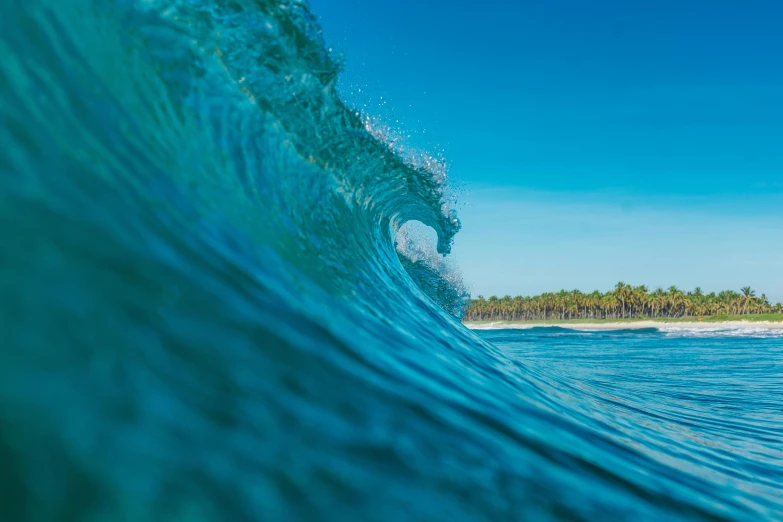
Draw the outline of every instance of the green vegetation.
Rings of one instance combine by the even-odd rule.
[[[697,321],[705,323],[717,323],[733,321],[760,322],[783,322],[783,313],[774,313],[770,314],[759,314],[737,315],[722,314],[713,316],[699,317],[660,318],[600,319],[590,318],[561,320],[557,319],[522,321],[524,320],[508,321],[494,321],[488,320],[476,321],[464,320],[465,324],[472,325],[509,324],[518,324],[522,323],[534,325],[558,325],[581,324],[624,323],[632,323],[642,321],[677,323],[684,323]]]
[[[597,291],[587,294],[578,290],[549,293],[531,297],[524,296],[500,298],[493,296],[486,300],[482,295],[469,302],[463,320],[467,322],[485,322],[498,321],[521,322],[528,321],[557,323],[566,321],[579,322],[626,321],[644,319],[652,320],[683,321],[698,319],[711,322],[736,320],[759,321],[783,321],[783,304],[771,305],[765,295],[758,296],[750,287],[743,287],[740,292],[730,291],[706,294],[699,288],[686,293],[673,286],[667,290],[659,289],[652,292],[645,285],[633,287],[620,281],[613,290],[603,293]]]

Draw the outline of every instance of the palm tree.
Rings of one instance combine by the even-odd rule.
[[[676,315],[682,302],[682,292],[675,286],[673,285],[669,287],[668,291],[669,317]]]
[[[649,303],[649,294],[648,296],[649,288],[645,285],[640,285],[634,288],[634,290],[636,303],[638,304],[638,315],[645,316],[645,310]]]
[[[743,301],[744,301],[744,313],[747,314],[749,305],[752,303],[755,298],[755,291],[750,288],[752,287],[746,286],[741,289]]]
[[[625,282],[619,281],[615,288],[615,294],[618,300],[620,301],[622,309],[621,310],[622,317],[625,318],[625,303],[627,295]]]

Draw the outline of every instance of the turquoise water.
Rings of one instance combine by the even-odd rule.
[[[300,1],[4,0],[0,50],[0,226],[3,242],[0,278],[0,521],[509,520],[775,520],[783,517],[783,339],[770,330],[584,333],[558,329],[470,332],[456,319],[466,295],[455,275],[426,249],[419,255],[400,231],[405,223],[418,220],[436,231],[438,252],[447,253],[459,225],[439,161],[391,146],[384,135],[340,101],[335,85],[338,72],[307,4]]]

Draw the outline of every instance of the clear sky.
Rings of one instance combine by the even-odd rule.
[[[464,186],[460,214],[464,228],[456,240],[454,253],[475,293],[504,295],[569,289],[606,290],[621,279],[630,284],[700,286],[708,291],[750,285],[775,301],[783,301],[783,4],[780,0],[603,1],[553,0],[547,2],[432,0],[310,0],[325,30],[327,41],[347,64],[340,89],[348,100],[411,135],[411,144],[442,152],[451,166],[450,175]]]

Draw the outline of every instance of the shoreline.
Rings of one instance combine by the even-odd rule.
[[[507,322],[499,321],[488,323],[473,323],[469,322],[463,323],[467,328],[475,330],[526,329],[537,328],[560,328],[581,331],[605,331],[655,329],[671,331],[672,330],[714,330],[754,328],[761,330],[783,330],[783,322],[759,321],[719,321],[709,322],[687,321],[668,322],[647,320],[638,321],[594,323],[565,322],[561,323],[541,322]]]

